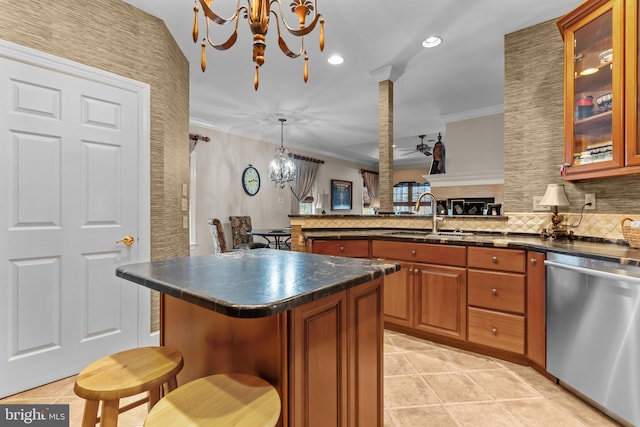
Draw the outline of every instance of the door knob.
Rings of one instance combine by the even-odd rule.
[[[123,243],[128,247],[129,247],[133,244],[135,240],[133,236],[132,235],[128,235],[123,238],[124,239],[118,240],[117,239],[116,243]]]

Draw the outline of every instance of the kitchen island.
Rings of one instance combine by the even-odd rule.
[[[161,292],[161,344],[176,347],[184,354],[184,367],[178,378],[179,384],[214,373],[241,372],[260,376],[275,386],[282,398],[281,426],[315,425],[322,426],[342,425],[383,426],[383,278],[400,269],[399,264],[266,249],[259,249],[196,257],[180,258],[121,266],[116,271],[117,276]]]

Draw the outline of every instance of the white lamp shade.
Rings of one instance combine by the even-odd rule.
[[[548,184],[546,191],[543,197],[540,202],[540,206],[569,206],[570,204],[565,192],[564,185],[562,184]]]
[[[328,209],[329,205],[329,195],[323,190],[322,194],[318,194],[318,199],[316,204],[316,208],[320,210]]]

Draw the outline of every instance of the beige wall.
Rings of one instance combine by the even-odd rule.
[[[80,0],[36,1],[27,3],[11,0],[0,0],[0,38],[35,49],[149,84],[151,96],[150,134],[151,138],[151,259],[161,259],[189,254],[188,230],[182,228],[181,185],[188,182],[188,112],[189,90],[188,63],[162,21],[144,13],[119,0],[84,1]]]
[[[231,238],[230,224],[228,219],[230,215],[251,215],[253,228],[278,228],[289,225],[289,216],[294,200],[288,187],[284,189],[276,188],[268,177],[268,166],[274,156],[276,145],[217,131],[205,126],[192,124],[190,129],[191,133],[210,137],[210,142],[198,142],[194,150],[196,162],[196,210],[196,241],[191,251],[191,255],[202,255],[212,253],[213,247],[208,218],[218,218],[222,223],[228,245]],[[353,210],[348,211],[334,211],[335,214],[362,214],[363,181],[360,172],[361,165],[304,151],[289,147],[291,152],[326,161],[318,167],[313,195],[324,192],[330,194],[330,179],[352,181]],[[261,177],[261,187],[256,196],[247,196],[242,188],[241,181],[242,172],[249,163],[256,167]],[[327,207],[328,214],[333,212]],[[261,237],[255,241],[263,241]]]
[[[559,168],[563,161],[563,111],[564,107],[563,76],[563,42],[554,19],[505,36],[505,208],[506,212],[532,212],[532,196],[542,196],[548,183],[564,183],[572,205],[566,210],[577,213],[581,209],[585,193],[596,193],[596,213],[640,213],[640,205],[636,196],[640,191],[640,177],[636,175],[570,182],[565,182],[559,174]]]

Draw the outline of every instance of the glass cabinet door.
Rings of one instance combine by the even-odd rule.
[[[623,100],[622,88],[623,80],[623,49],[622,0],[617,0],[594,2],[598,6],[587,10],[583,16],[576,15],[565,29],[565,64],[567,68],[565,84],[565,161],[569,168],[565,171],[568,175],[621,167],[624,163]]]
[[[639,52],[640,28],[639,24],[640,20],[640,11],[637,1],[627,1],[626,14],[627,19],[626,24],[627,31],[626,38],[626,53],[627,63],[625,87],[627,88],[626,94],[627,98],[625,107],[626,111],[627,132],[626,151],[626,166],[636,166],[640,165],[640,126],[638,126],[638,119],[640,116],[640,87],[638,83],[640,76]]]

